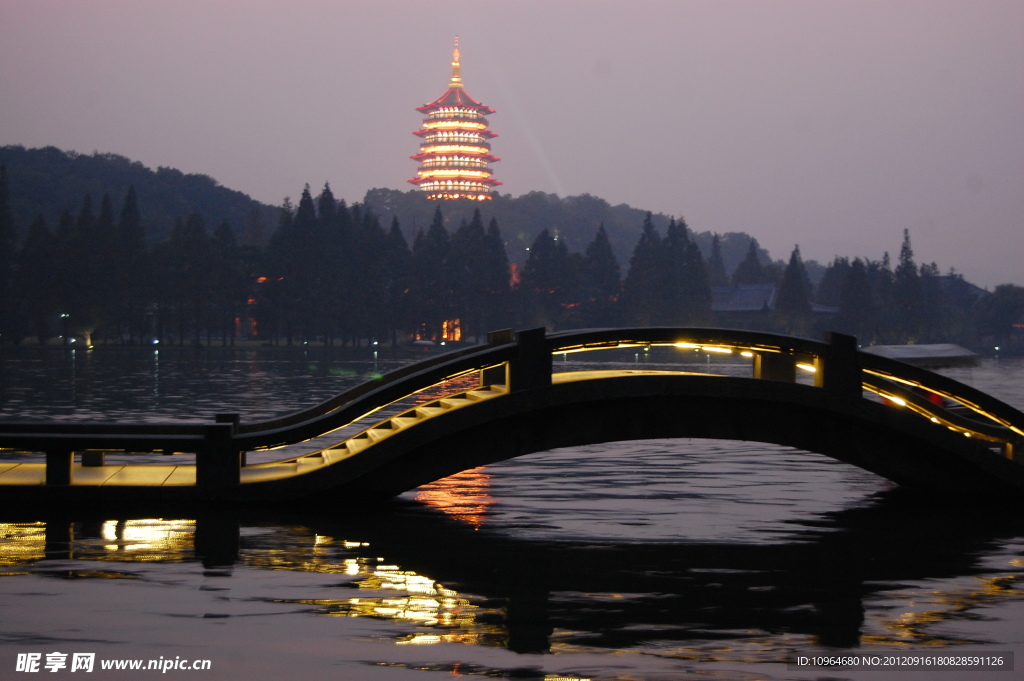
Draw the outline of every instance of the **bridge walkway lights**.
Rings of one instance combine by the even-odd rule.
[[[292,459],[256,464],[242,468],[240,482],[244,484],[290,477],[311,472],[318,468],[336,463],[358,454],[400,431],[413,427],[438,416],[480,402],[498,397],[507,392],[503,385],[494,385],[458,393],[413,407],[386,419],[340,442],[313,453]]]

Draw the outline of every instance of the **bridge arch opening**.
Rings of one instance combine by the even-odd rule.
[[[565,541],[716,541],[760,543],[793,539],[808,531],[823,515],[861,505],[867,497],[893,487],[884,478],[821,454],[773,444],[716,439],[666,438],[601,443],[543,451],[464,471],[422,486],[402,495],[469,525],[533,539]]]

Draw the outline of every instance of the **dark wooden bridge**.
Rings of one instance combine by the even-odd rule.
[[[388,497],[467,469],[552,448],[622,440],[681,437],[744,440],[781,444],[827,455],[908,486],[954,495],[999,494],[1018,498],[1024,490],[1024,413],[992,397],[940,374],[859,351],[854,338],[832,333],[826,342],[745,331],[709,329],[646,328],[575,331],[546,335],[543,329],[493,332],[487,344],[435,356],[354,388],[312,408],[269,421],[243,424],[234,414],[219,414],[210,425],[130,425],[111,423],[0,423],[0,449],[27,455],[0,461],[0,504],[62,506],[170,503],[275,503],[301,499],[338,501]],[[750,361],[749,378],[669,370],[626,369],[553,372],[553,357],[586,351],[631,348],[644,353],[663,346],[705,355],[736,355]],[[183,463],[110,463],[107,455],[162,453]],[[252,452],[278,451],[276,460],[252,464]]]

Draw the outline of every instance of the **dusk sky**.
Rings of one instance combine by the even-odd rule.
[[[978,285],[1024,284],[1024,6],[1019,0],[722,0],[399,2],[228,0],[0,0],[0,144],[118,153],[146,164],[208,175],[271,205],[297,196],[307,182],[317,194],[325,181],[345,200],[358,202],[371,187],[411,189],[420,117],[415,108],[441,95],[448,85],[453,35],[459,35],[466,92],[498,111],[490,118],[500,191],[515,196],[536,190],[564,195],[591,193],[608,201],[683,217],[694,231],[748,231],[780,259],[798,243],[805,258],[898,255],[903,229],[909,229],[918,263],[936,261],[944,272],[953,266]]]

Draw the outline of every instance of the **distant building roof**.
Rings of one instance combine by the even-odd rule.
[[[971,365],[976,363],[979,355],[956,344],[915,344],[913,345],[887,345],[871,346],[863,348],[864,352],[881,356],[919,366],[934,368],[946,366]]]
[[[712,287],[712,311],[717,313],[734,314],[747,314],[774,311],[778,287],[771,284],[756,284],[725,287]],[[812,314],[821,316],[834,315],[838,314],[840,308],[816,303],[811,303]]]

